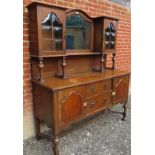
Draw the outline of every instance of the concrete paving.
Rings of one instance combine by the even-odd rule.
[[[60,155],[130,155],[131,153],[131,129],[130,131],[131,125],[130,118],[131,114],[130,97],[129,99],[128,106],[127,117],[126,121],[121,121],[122,115],[108,111],[106,111],[96,115],[95,117],[92,117],[84,123],[80,123],[77,127],[66,134],[62,137],[60,139]],[[52,142],[48,140],[44,139],[38,141],[33,137],[26,140],[24,140],[23,151],[23,155],[53,155],[52,146]],[[122,105],[119,104],[111,108],[111,109],[119,111],[122,111]]]

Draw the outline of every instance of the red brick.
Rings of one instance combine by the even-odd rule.
[[[27,42],[23,42],[23,47],[28,47],[29,43]]]
[[[29,47],[24,47],[23,50],[25,52],[29,52]]]
[[[63,6],[68,6],[68,2],[62,1],[58,1],[57,4]]]
[[[84,1],[82,0],[75,0],[75,3],[79,5],[84,5]]]
[[[28,35],[28,30],[23,30],[23,34],[26,35]]]
[[[29,37],[28,39],[28,36],[23,36],[23,40],[26,41],[28,41]]]
[[[28,24],[27,23],[23,23],[23,29],[28,29]]]

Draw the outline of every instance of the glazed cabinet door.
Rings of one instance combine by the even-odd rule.
[[[115,52],[116,46],[116,40],[117,36],[116,38],[117,32],[117,22],[116,20],[108,19],[105,18],[104,21],[104,32],[103,43],[104,51],[107,52]]]
[[[125,75],[125,76],[118,77],[114,79],[113,84],[114,93],[113,91],[114,99],[113,103],[115,103],[113,104],[124,102],[126,99],[127,101],[128,96],[129,82],[129,75]]]
[[[83,108],[85,103],[85,99],[83,98],[85,98],[84,89],[85,91],[84,87],[74,87],[72,88],[66,89],[59,92],[59,98],[60,102],[59,102],[61,105],[61,111],[60,113],[61,117],[61,121],[62,125],[63,125],[74,122],[76,120],[82,116],[83,112]]]

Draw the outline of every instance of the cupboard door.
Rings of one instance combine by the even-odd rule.
[[[114,79],[114,93],[115,91],[114,98],[114,103],[113,101],[114,105],[116,103],[125,102],[123,101],[127,100],[128,96],[129,80],[129,75],[124,75],[126,76],[122,76]]]
[[[62,123],[68,123],[72,122],[80,117],[81,117],[81,116],[83,112],[83,107],[85,102],[84,101],[84,94],[83,96],[84,88],[82,87],[78,87],[76,88],[71,89],[67,89],[63,91],[62,90],[61,101],[61,117]]]

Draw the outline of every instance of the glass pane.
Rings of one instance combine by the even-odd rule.
[[[82,16],[78,15],[71,15],[73,16],[68,16],[66,19],[66,48],[69,49],[90,49],[91,47],[91,38],[92,28],[92,24],[86,21]]]
[[[55,41],[55,50],[61,50],[62,48],[62,41]]]
[[[62,28],[60,27],[54,27],[54,31],[53,29],[54,33],[54,38],[57,39],[62,39]]]
[[[57,40],[57,39],[62,41],[62,25],[59,21],[55,14],[51,13],[49,13],[45,19],[41,22],[42,26],[42,46],[43,50],[62,50],[62,44],[61,42],[61,46],[56,44],[55,45],[55,40]]]
[[[110,43],[110,49],[116,48],[115,47],[115,43],[116,42],[112,41]]]
[[[110,23],[106,29],[105,30],[105,41],[106,49],[114,49],[115,47],[115,39],[116,31],[114,27],[113,23]]]
[[[43,48],[42,46],[43,49],[49,51],[47,50],[52,50],[53,48],[53,43],[52,39],[45,38],[42,40],[42,44]]]

